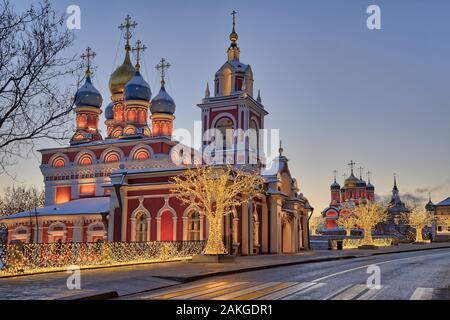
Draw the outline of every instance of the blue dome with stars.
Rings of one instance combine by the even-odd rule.
[[[103,100],[101,95],[97,89],[93,85],[89,76],[87,76],[85,82],[78,90],[75,97],[75,105],[78,107],[95,107],[100,108],[102,104]]]
[[[108,105],[105,110],[105,118],[108,120],[112,120],[114,117],[114,110],[113,112],[114,103],[112,102],[109,104]]]
[[[152,93],[149,84],[144,80],[139,71],[136,71],[133,77],[126,85],[124,89],[124,96],[125,100],[135,100],[150,101]]]

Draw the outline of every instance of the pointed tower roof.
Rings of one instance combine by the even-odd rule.
[[[229,38],[231,42],[231,43],[227,51],[228,57],[228,61],[232,61],[236,60],[239,61],[240,55],[240,50],[238,46],[237,45],[238,35],[235,29],[236,21],[236,15],[237,13],[234,9],[231,14],[233,16],[232,31],[230,34]]]

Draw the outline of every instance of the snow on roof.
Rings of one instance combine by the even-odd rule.
[[[450,197],[448,197],[448,198],[444,200],[437,204],[435,205],[438,206],[445,206],[450,205]]]
[[[94,198],[89,198],[73,200],[63,204],[47,206],[42,208],[37,209],[38,216],[66,215],[89,214],[96,214],[109,212],[110,208],[110,197],[96,197]],[[33,216],[37,213],[33,210],[29,211],[18,213],[2,218],[2,220],[21,218]]]

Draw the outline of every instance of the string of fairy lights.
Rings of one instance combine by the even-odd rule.
[[[205,241],[187,241],[165,242],[156,241],[152,242],[110,242],[88,243],[57,243],[25,244],[9,245],[1,249],[1,263],[0,276],[10,276],[62,270],[66,270],[68,266],[75,265],[81,268],[103,267],[156,262],[170,261],[190,258],[194,255],[199,254],[203,251],[205,245]]]

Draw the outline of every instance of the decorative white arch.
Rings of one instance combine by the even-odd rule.
[[[88,225],[87,232],[87,242],[93,242],[93,238],[96,237],[102,237],[103,240],[106,240],[107,236],[107,231],[106,233],[105,227],[103,223],[99,221],[95,222],[93,222]],[[100,227],[103,229],[99,230],[95,230],[96,227]]]
[[[142,149],[144,149],[148,151],[149,153],[149,159],[154,157],[154,151],[150,146],[146,144],[141,143],[133,147],[129,154],[128,158],[131,160],[133,159],[136,152]]]
[[[63,158],[65,161],[65,168],[70,162],[70,161],[67,155],[61,152],[56,152],[58,153],[53,154],[50,158],[48,162],[49,167],[50,166],[53,166],[53,162],[58,158]]]
[[[31,232],[30,228],[24,225],[19,225],[21,226],[16,227],[13,232],[12,235],[12,240],[18,240],[24,243],[29,243],[31,238]],[[26,232],[21,232],[24,231]]]
[[[231,113],[227,112],[222,112],[215,116],[212,122],[211,127],[211,128],[215,128],[218,121],[222,119],[223,118],[229,118],[233,123],[233,129],[236,130],[237,130],[237,122],[235,118]]]
[[[47,233],[48,235],[48,242],[53,244],[55,237],[61,237],[63,243],[66,242],[67,238],[67,225],[62,222],[55,222],[49,225]],[[54,230],[57,228],[61,228],[63,230]]]
[[[184,210],[182,220],[183,218],[183,241],[187,241],[189,237],[188,236],[188,231],[189,223],[188,225],[189,217],[189,216],[192,211],[196,211],[199,212],[200,216],[200,240],[204,239],[203,229],[204,223],[204,213],[203,215],[197,205],[193,204],[192,204],[189,206]]]
[[[119,162],[123,161],[125,158],[125,156],[123,150],[119,148],[115,147],[110,147],[103,151],[103,152],[100,157],[100,161],[101,163],[105,163],[105,160],[106,156],[112,152],[114,152],[118,153],[120,157]]]
[[[133,211],[130,219],[131,225],[131,240],[132,242],[136,241],[136,220],[138,216],[138,215],[143,214],[146,216],[147,228],[147,236],[146,234],[147,241],[150,241],[151,229],[151,215],[149,211],[145,208],[143,204],[144,198],[140,196],[139,201],[139,206]]]
[[[169,198],[170,197],[166,196],[164,205],[161,207],[156,216],[157,228],[157,241],[161,241],[161,216],[164,212],[168,211],[172,213],[173,229],[173,240],[176,241],[177,237],[177,221],[178,219],[176,211],[169,205]]]
[[[81,150],[76,156],[74,160],[74,164],[77,166],[82,156],[83,157],[84,155],[88,155],[92,157],[92,164],[98,163],[97,162],[97,158],[94,152],[90,150],[88,150],[84,149],[86,150]]]

